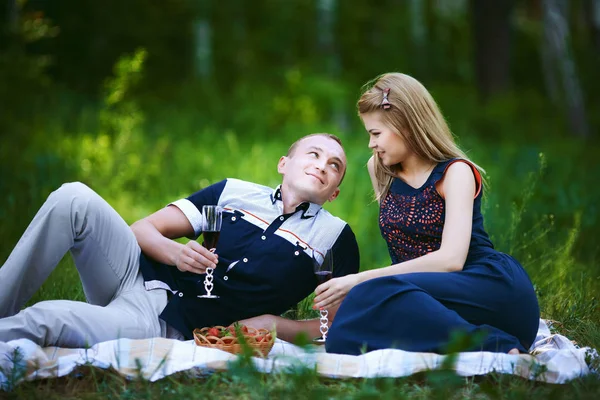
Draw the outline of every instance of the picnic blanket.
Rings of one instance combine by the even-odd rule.
[[[4,351],[0,350],[0,366],[6,371],[10,369],[6,349],[18,348],[22,359],[17,360],[24,379],[30,380],[64,376],[72,372],[77,366],[85,364],[103,368],[112,368],[127,377],[144,377],[152,382],[177,372],[190,370],[197,373],[208,373],[227,369],[230,361],[236,360],[236,356],[217,349],[199,347],[193,342],[161,338],[139,340],[121,339],[99,343],[87,349],[71,349],[52,347],[42,348],[27,339],[16,340],[2,344]],[[253,358],[256,368],[265,373],[290,370],[290,368],[306,367],[314,369],[322,376],[338,378],[404,377],[418,372],[440,368],[446,356],[430,353],[420,353],[391,349],[379,350],[356,356],[325,353],[323,347],[299,347],[287,342],[277,339],[267,359]],[[456,373],[462,376],[483,375],[492,372],[515,375],[528,379],[552,383],[562,383],[593,372],[586,362],[598,356],[594,349],[578,347],[563,335],[551,333],[548,322],[540,319],[539,332],[529,354],[513,355],[488,352],[466,352],[458,354],[454,366]],[[0,387],[8,378],[0,372]]]

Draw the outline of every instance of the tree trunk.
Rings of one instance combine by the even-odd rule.
[[[600,0],[589,0],[590,14],[592,29],[593,42],[596,52],[600,53]]]
[[[336,0],[317,0],[317,27],[318,31],[317,38],[317,46],[324,58],[328,75],[333,76],[338,75],[339,69],[339,62],[335,48],[334,33],[335,12],[337,7]]]
[[[337,0],[317,0],[317,27],[318,31],[317,38],[317,46],[324,59],[326,67],[326,73],[335,80],[339,78],[341,67],[340,59],[336,47],[334,31],[335,19],[337,12]],[[333,110],[332,120],[341,132],[346,132],[349,128],[349,116],[342,98],[334,98],[332,106]]]
[[[478,0],[470,0],[472,29],[474,41],[475,65],[476,80],[481,99],[485,101],[508,88],[510,84],[510,57],[511,31],[510,18],[513,5],[513,0],[496,0],[492,1]]]
[[[583,97],[576,71],[575,62],[571,53],[569,43],[569,29],[567,15],[568,0],[543,0],[543,20],[544,30],[542,46],[542,59],[546,85],[550,96],[558,107],[566,107],[570,129],[576,136],[587,137],[589,133]]]
[[[7,19],[8,25],[11,30],[16,31],[17,27],[18,27],[19,13],[20,10],[16,0],[8,0],[7,13]]]
[[[195,42],[195,75],[203,80],[207,80],[211,77],[212,69],[211,33],[212,33],[210,21],[207,19],[203,18],[194,22]]]
[[[211,17],[212,1],[205,1],[195,5],[197,18],[193,23],[194,62],[194,73],[195,77],[207,82],[212,76],[213,72],[212,68],[214,55],[213,52],[212,39],[213,27],[211,21]]]
[[[409,4],[411,41],[413,52],[415,70],[420,72],[420,76],[423,77],[427,75],[426,51],[427,33],[427,25],[425,16],[426,12],[426,5],[424,0],[410,0]]]

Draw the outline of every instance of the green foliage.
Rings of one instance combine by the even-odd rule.
[[[49,54],[32,54],[27,51],[29,47],[54,37],[58,34],[58,28],[40,12],[25,12],[24,7],[25,1],[15,1],[16,14],[8,24],[4,25],[0,21],[0,79],[3,83],[0,87],[0,104],[2,104],[2,111],[0,115],[0,139],[9,134],[23,134],[26,122],[36,117],[36,112],[40,111],[49,89],[51,82],[47,74],[47,70],[53,60]]]
[[[135,94],[143,75],[146,52],[142,49],[120,60],[106,84],[103,103],[81,102],[71,94],[57,93],[61,100],[36,122],[28,125],[27,147],[16,137],[8,136],[0,148],[0,260],[5,260],[45,197],[64,181],[80,180],[90,185],[130,223],[175,200],[229,176],[274,186],[280,181],[275,164],[295,139],[310,132],[329,131],[343,137],[350,165],[338,199],[324,207],[349,222],[359,241],[362,269],[381,267],[391,262],[377,225],[378,213],[365,165],[368,158],[367,137],[354,114],[352,91],[339,81],[294,68],[281,75],[281,85],[271,86],[247,80],[226,94],[209,86],[202,88],[192,85],[169,103],[146,102]],[[489,182],[484,207],[486,226],[499,250],[509,252],[523,263],[537,289],[544,317],[561,322],[554,326],[582,345],[600,347],[600,336],[597,294],[600,290],[598,251],[600,189],[594,181],[600,170],[596,161],[597,143],[592,142],[585,146],[568,138],[538,95],[516,93],[484,107],[478,105],[472,90],[463,86],[432,86],[432,91],[462,144],[474,161],[487,169]],[[291,374],[260,375],[243,357],[230,371],[196,379],[183,376],[171,377],[155,385],[141,380],[127,383],[109,372],[88,372],[81,382],[94,385],[83,389],[75,378],[46,383],[40,397],[53,398],[57,385],[77,393],[78,387],[91,397],[151,398],[261,398],[270,397],[293,398],[361,398],[434,397],[523,398],[533,396],[567,398],[571,392],[581,397],[600,391],[600,384],[591,378],[570,384],[563,390],[505,377],[490,377],[481,382],[456,377],[451,371],[451,357],[445,370],[410,379],[332,381],[319,377],[314,370],[298,370]],[[32,301],[54,298],[84,299],[77,274],[68,255]],[[288,314],[291,318],[315,317],[310,296]],[[15,391],[19,396],[36,397],[29,385],[19,385]],[[529,121],[520,120],[521,106],[529,112]],[[330,117],[341,109],[341,119]]]
[[[0,384],[0,391],[12,391],[16,386],[19,383],[25,378],[27,372],[23,354],[20,348],[15,348],[12,353],[2,355],[8,359],[6,360],[2,360],[2,365],[6,365],[6,368],[0,367],[0,375],[4,376],[6,380]]]

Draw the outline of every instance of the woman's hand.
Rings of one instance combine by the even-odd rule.
[[[313,308],[318,309],[323,308],[327,309],[340,304],[349,291],[360,282],[358,274],[351,274],[342,277],[334,278],[318,286],[315,290],[316,297],[314,299],[314,304]]]
[[[175,263],[176,267],[182,272],[186,272],[186,271],[198,274],[202,274],[206,272],[206,268],[216,268],[218,261],[218,256],[195,241],[190,241],[184,246],[182,246],[176,258]]]

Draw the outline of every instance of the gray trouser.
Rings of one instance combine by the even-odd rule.
[[[121,338],[146,338],[166,335],[166,325],[158,316],[167,303],[166,291],[159,289],[146,292],[139,268],[140,249],[133,233],[127,224],[109,204],[88,187],[80,183],[70,183],[62,186],[50,195],[29,226],[0,270],[0,341],[7,341],[19,338],[27,338],[43,346],[83,347],[103,341]],[[43,301],[20,311],[23,306],[40,287],[67,251],[71,252],[82,283],[87,302],[60,300]]]

